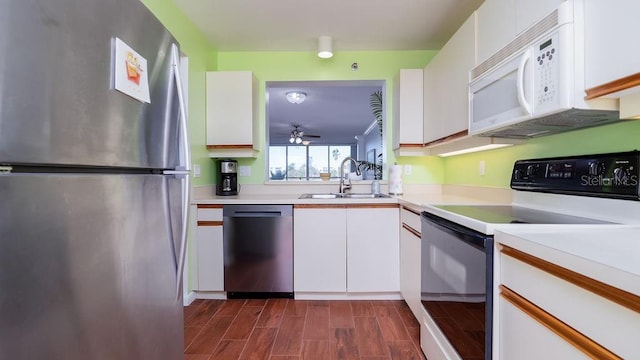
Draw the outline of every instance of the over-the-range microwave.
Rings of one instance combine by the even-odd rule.
[[[518,138],[527,138],[557,133],[580,128],[605,124],[619,120],[618,103],[613,99],[584,100],[585,69],[584,46],[585,37],[584,0],[567,0],[550,14],[524,31],[513,41],[471,71],[471,80],[469,88],[469,133],[473,135]]]

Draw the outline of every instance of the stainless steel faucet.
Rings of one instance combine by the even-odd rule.
[[[351,186],[351,181],[352,180],[348,179],[348,184],[344,184],[344,166],[346,162],[351,161],[355,164],[356,168],[356,175],[360,175],[361,174],[359,169],[357,161],[353,158],[351,157],[347,157],[341,162],[340,169],[340,182],[339,193],[343,193],[347,190],[351,189],[352,185]]]

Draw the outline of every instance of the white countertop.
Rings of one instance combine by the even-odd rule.
[[[495,241],[512,247],[610,285],[640,296],[640,226],[619,225],[536,225],[526,228],[513,228],[496,230]]]
[[[397,203],[420,211],[423,204],[485,204],[510,203],[512,190],[508,189],[464,186],[420,185],[406,185],[404,194],[385,198],[299,199],[303,193],[329,193],[336,192],[339,183],[327,182],[313,184],[293,182],[289,184],[243,185],[239,194],[232,196],[216,196],[212,187],[202,187],[194,188],[192,199],[192,204],[331,204]],[[370,183],[355,183],[350,192],[357,193],[370,192]],[[381,187],[382,193],[387,193],[387,184],[383,182]]]
[[[299,198],[303,193],[297,194],[242,194],[231,196],[206,196],[192,199],[192,203],[197,204],[306,204],[367,204],[394,203],[420,210],[424,204],[482,204],[493,203],[487,201],[462,195],[440,194],[409,194],[394,196],[387,198],[354,198],[318,199],[312,199],[308,198],[304,199]]]
[[[618,217],[622,211],[630,217],[623,222],[631,225],[556,225],[504,224],[491,229],[495,234],[495,240],[551,262],[632,293],[640,295],[640,223],[627,220],[634,219],[640,210],[638,202],[624,202],[625,207],[623,211],[619,210],[619,201],[615,201],[615,206],[598,207],[606,213],[615,213]],[[306,192],[332,192],[321,188],[311,191],[302,186],[297,186],[298,190],[270,194],[244,193],[234,196],[217,196],[205,193],[193,197],[192,204],[334,204],[395,203],[420,211],[427,209],[431,212],[438,213],[431,205],[458,204],[511,204],[510,194],[499,190],[476,187],[455,186],[443,191],[428,189],[423,193],[416,192],[388,198],[360,199],[299,199],[300,195]],[[586,199],[569,199],[578,201],[575,209],[594,208],[585,205]],[[473,228],[473,220],[461,217],[459,222]],[[573,213],[574,208],[561,209],[566,213]],[[598,204],[609,203],[600,199]]]

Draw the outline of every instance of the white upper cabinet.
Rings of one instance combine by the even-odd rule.
[[[206,73],[206,120],[207,146],[211,157],[256,157],[259,145],[257,81],[251,71],[219,71]]]
[[[566,0],[537,0],[533,1],[529,0],[516,0],[516,36],[550,13],[560,5],[560,4]]]
[[[636,24],[640,10],[640,0],[616,0],[614,6],[611,1],[601,0],[586,0],[585,5],[585,21],[587,25],[585,29],[585,65],[588,69],[585,80],[587,89],[602,85],[629,76],[640,73],[640,43],[632,38],[636,30]]]
[[[468,94],[469,72],[475,64],[475,39],[476,15],[474,12],[457,31],[436,56],[424,69],[424,142],[428,144],[434,141],[443,140],[456,135],[465,135],[468,128]]]
[[[563,0],[486,0],[477,12],[478,19],[477,30],[477,65],[486,60],[514,39],[518,34],[532,25],[555,9]]]
[[[477,62],[480,63],[487,59],[508,43],[514,38],[516,33],[515,0],[487,0],[477,9]]]
[[[394,79],[393,145],[394,152],[398,156],[424,155],[423,143],[423,69],[401,69]]]

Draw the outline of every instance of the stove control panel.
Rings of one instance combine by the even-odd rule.
[[[511,188],[518,190],[545,192],[636,200],[640,200],[640,152],[634,151],[632,152],[574,156],[570,157],[533,159],[516,161],[512,174],[511,183]]]

